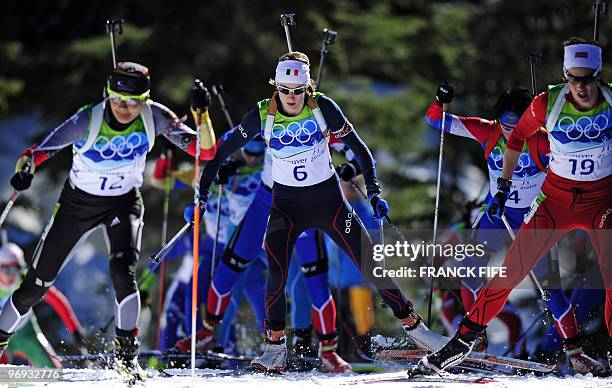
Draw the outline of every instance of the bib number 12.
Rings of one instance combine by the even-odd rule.
[[[307,167],[303,165],[298,166],[294,167],[293,174],[295,179],[300,182],[306,180],[308,176],[306,172],[307,171],[302,171]]]
[[[125,178],[126,177],[122,175],[115,177],[118,179],[113,179],[113,182],[107,188],[108,182],[108,177],[101,177],[99,178],[103,181],[101,183],[100,190],[104,191],[105,190],[113,190],[122,188],[122,185],[120,185],[120,181],[121,183]]]

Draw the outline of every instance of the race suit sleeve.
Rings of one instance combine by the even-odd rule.
[[[475,140],[484,147],[486,142],[494,128],[496,122],[476,117],[465,117],[447,113],[446,114],[444,126],[444,131],[451,134]],[[442,107],[434,100],[429,107],[426,113],[425,118],[426,122],[431,126],[437,129],[441,129],[442,123]]]
[[[319,107],[326,121],[328,128],[334,137],[340,140],[350,148],[358,162],[365,181],[368,195],[380,193],[380,188],[377,181],[375,166],[375,161],[370,151],[355,130],[336,103],[331,99],[325,96],[321,96],[317,102]]]
[[[78,110],[74,115],[58,126],[44,138],[41,142],[30,147],[23,152],[20,156],[28,156],[32,158],[36,167],[40,166],[44,162],[50,158],[62,149],[86,138],[89,122],[89,117],[92,105],[88,105]]]
[[[201,195],[208,196],[209,189],[215,178],[222,163],[231,155],[249,142],[253,138],[261,132],[261,121],[258,108],[255,108],[246,113],[240,124],[224,141],[222,139],[217,145],[217,151],[214,158],[208,162],[203,170],[200,181],[200,187]]]
[[[524,142],[529,138],[536,134],[546,123],[546,116],[548,101],[548,92],[543,92],[534,98],[534,99],[522,116],[512,133],[508,141],[506,146],[511,149],[518,152],[522,150]]]
[[[179,119],[175,113],[160,103],[154,102],[151,107],[152,109],[156,135],[162,135],[181,150],[195,157],[197,139],[195,131],[188,126],[184,124],[186,118]],[[207,150],[200,148],[200,160],[206,160]]]

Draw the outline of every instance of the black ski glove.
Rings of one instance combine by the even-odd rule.
[[[219,169],[215,183],[220,184],[226,184],[229,182],[229,178],[234,175],[238,174],[238,169],[246,164],[243,160],[231,160],[231,161],[224,163]]]
[[[199,108],[202,112],[207,111],[211,103],[211,98],[210,94],[208,90],[199,79],[196,79],[191,89],[190,96],[190,105],[192,110],[196,112]]]
[[[437,90],[436,97],[436,99],[439,105],[451,103],[453,99],[454,95],[454,90],[452,86],[447,82],[446,81],[440,85],[439,86]]]
[[[350,181],[361,173],[359,165],[356,161],[351,161],[349,162],[340,164],[336,168],[336,172],[340,178],[344,181],[348,182]]]

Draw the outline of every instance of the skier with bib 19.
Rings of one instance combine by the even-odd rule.
[[[605,318],[608,329],[608,362],[612,361],[612,241],[610,233],[612,206],[612,146],[610,134],[612,119],[612,88],[601,80],[602,61],[600,45],[573,37],[564,44],[563,70],[566,83],[549,86],[548,91],[537,96],[521,118],[508,141],[504,156],[502,176],[497,180],[498,193],[490,200],[487,211],[490,215],[501,216],[510,192],[512,174],[517,164],[524,143],[544,128],[548,136],[551,151],[549,170],[539,194],[534,200],[521,228],[502,265],[508,271],[506,277],[495,276],[483,288],[452,339],[441,349],[423,358],[418,368],[427,372],[437,372],[461,362],[471,351],[478,335],[503,307],[511,291],[527,274],[543,253],[547,252],[568,230],[581,229],[586,231],[597,254],[606,292]]]
[[[357,156],[366,182],[368,195],[375,217],[381,218],[390,211],[386,201],[381,198],[372,156],[340,109],[333,100],[314,91],[310,77],[309,60],[305,53],[289,52],[280,57],[272,84],[276,90],[271,98],[262,101],[244,116],[238,130],[220,146],[214,159],[207,164],[201,178],[201,201],[206,203],[208,190],[222,161],[258,134],[262,135],[268,144],[273,158],[273,200],[264,243],[268,264],[265,301],[266,311],[266,348],[262,355],[253,360],[252,366],[265,371],[282,371],[285,367],[287,352],[284,331],[285,327],[286,303],[284,291],[290,259],[297,237],[306,229],[313,228],[323,230],[350,256],[355,265],[370,274],[372,269],[361,268],[371,263],[372,243],[358,218],[344,200],[331,161],[328,144],[330,132],[349,146]],[[380,294],[407,331],[424,325],[393,279],[385,279],[389,282],[379,287]],[[192,205],[185,212],[193,214]]]
[[[493,196],[497,194],[497,180],[502,174],[504,151],[514,128],[532,100],[531,94],[525,88],[507,88],[499,97],[494,107],[494,116],[498,119],[492,121],[477,117],[465,117],[447,113],[444,131],[455,135],[469,138],[478,141],[483,149],[488,168],[490,188],[484,202],[488,203]],[[528,139],[520,151],[519,164],[512,174],[513,181],[503,213],[512,229],[519,229],[529,209],[529,205],[537,196],[545,178],[548,165],[549,144],[545,132],[539,132]],[[603,368],[602,364],[585,354],[578,344],[580,338],[579,323],[573,306],[560,288],[549,289],[550,299],[546,303],[551,311],[558,334],[563,341],[566,354],[574,370],[578,373],[599,373]],[[484,208],[478,216],[474,226],[476,241],[486,241],[489,251],[497,251],[501,249],[508,236],[502,219],[485,212]],[[430,106],[424,119],[432,126],[441,129],[442,103],[451,103],[455,90],[446,82],[438,87],[436,99]],[[482,280],[476,277],[462,279],[461,298],[465,311],[469,311],[482,285]],[[469,257],[461,264],[476,267],[487,265],[485,260],[478,257]],[[555,269],[549,270],[549,256],[538,262],[538,273],[559,272]],[[477,351],[486,351],[486,335],[484,331],[481,335],[483,340],[475,347]],[[503,322],[514,307],[508,304],[504,308],[504,314],[497,315]],[[579,293],[587,290],[575,290]]]
[[[209,160],[215,155],[214,134],[207,111],[211,96],[200,82],[192,88],[192,109],[199,108],[206,113],[203,121],[200,145],[196,144],[196,133],[180,121],[174,113],[164,106],[150,100],[150,80],[148,68],[132,62],[121,62],[108,78],[103,101],[82,107],[69,119],[53,130],[42,142],[27,149],[20,157],[11,184],[18,191],[27,189],[32,181],[34,169],[65,147],[72,146],[73,160],[69,178],[65,184],[51,219],[40,240],[27,273],[20,287],[13,293],[0,314],[0,352],[6,348],[10,336],[53,284],[59,272],[90,233],[99,227],[104,231],[110,254],[109,268],[112,282],[116,295],[115,316],[116,330],[114,367],[128,383],[143,380],[145,376],[137,361],[140,301],[135,275],[141,240],[144,207],[139,189],[142,183],[147,153],[151,151],[157,136],[162,135],[185,152],[194,155],[197,146],[201,148],[201,160]]]

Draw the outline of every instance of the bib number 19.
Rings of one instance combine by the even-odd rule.
[[[302,171],[307,167],[303,165],[298,166],[294,167],[293,174],[295,179],[300,182],[306,180],[308,176],[306,172],[307,171]]]
[[[580,175],[588,175],[592,173],[593,173],[595,166],[595,162],[591,159],[583,159],[579,165],[578,160],[574,159],[569,159],[572,165],[572,167],[571,171],[572,175],[576,175],[579,168],[580,172]]]

